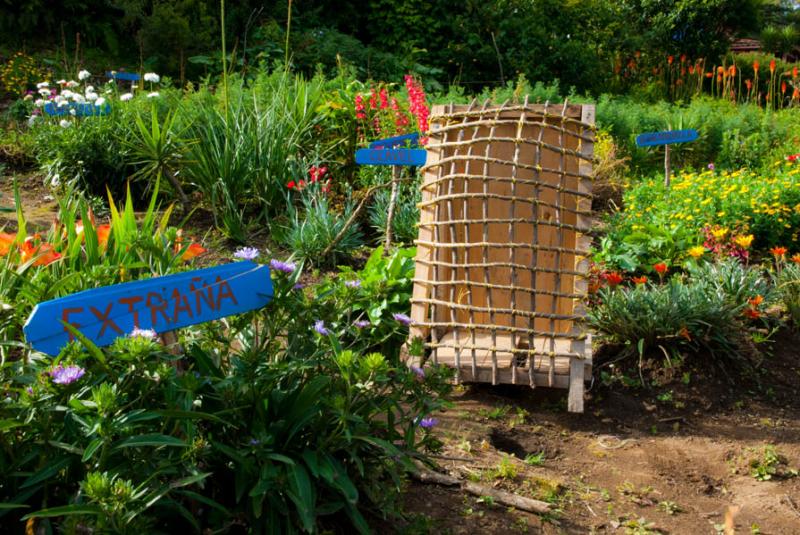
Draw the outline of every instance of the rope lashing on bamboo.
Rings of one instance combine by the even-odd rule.
[[[543,148],[558,154],[564,155],[567,154],[582,160],[591,160],[576,150],[561,147],[530,138],[524,138],[520,139],[512,138],[483,138],[476,141],[486,143],[491,142],[500,142],[513,143],[516,145],[523,144],[527,144]],[[469,141],[462,141],[442,143],[431,143],[431,149],[437,149],[455,147],[459,147],[474,144],[471,140]],[[444,163],[448,163],[455,157],[440,161],[438,164],[432,164],[430,167]],[[559,129],[552,129],[558,132]],[[515,120],[514,124],[518,123]],[[466,157],[462,157],[464,160]]]
[[[537,356],[543,357],[566,358],[571,358],[586,359],[585,354],[576,352],[557,352],[553,353],[546,351],[521,347],[510,348],[500,347],[493,347],[465,344],[457,346],[455,344],[443,343],[439,343],[432,347],[451,349],[456,349],[456,348],[473,350],[490,351],[495,351],[499,353],[509,353],[513,354]]]
[[[584,295],[577,293],[571,294],[546,290],[535,290],[530,288],[512,285],[473,282],[466,280],[428,281],[417,279],[412,281],[436,287],[443,286],[457,286],[469,284],[476,287],[504,291],[509,291],[513,290],[520,291],[534,295],[543,295],[561,297],[567,299],[583,299]],[[450,302],[437,300],[437,304],[442,304],[446,306],[459,307],[469,306]],[[429,302],[427,298],[417,298],[421,302]],[[475,307],[473,310],[486,312],[480,307]],[[562,319],[573,319],[575,316],[567,316]],[[493,310],[501,310],[496,308]]]
[[[463,199],[465,198],[506,200],[509,201],[513,198],[509,195],[489,193],[482,193],[476,192],[474,193],[467,193],[442,195],[433,200],[420,202],[416,205],[421,208],[431,205],[435,205],[444,200]],[[556,209],[557,205],[541,201],[537,199],[532,199],[524,198],[515,200],[518,202],[524,202],[544,206],[544,207]],[[584,210],[580,210],[576,208],[564,207],[560,207],[560,209],[575,214],[580,215],[589,216],[591,212]],[[483,218],[475,222],[484,222]],[[487,216],[486,221],[492,221]]]
[[[510,333],[513,332],[533,335],[535,337],[542,337],[549,338],[555,336],[560,339],[579,340],[585,340],[588,336],[583,333],[555,333],[547,330],[533,329],[522,327],[516,327],[491,323],[484,323],[472,325],[468,325],[460,322],[438,321],[425,321],[423,322],[415,322],[416,325],[428,327],[442,327],[449,328],[458,327],[465,330],[469,329],[484,330],[490,331],[493,330]],[[430,341],[425,344],[430,346]]]
[[[550,268],[538,266],[530,266],[523,264],[507,262],[492,262],[485,264],[489,267],[504,267],[521,269],[525,269],[532,272],[553,273],[557,271],[555,268]],[[427,265],[432,265],[436,264],[440,266],[451,268],[462,268],[466,270],[473,268],[484,267],[483,263],[452,263],[440,261],[419,259],[417,262]],[[582,271],[562,270],[562,273],[578,277],[586,278],[587,274]],[[425,280],[427,279],[414,279],[415,282],[430,284],[444,284],[444,282]],[[477,285],[476,281],[469,281],[469,284]],[[530,291],[536,291],[531,288]]]
[[[578,232],[587,232],[591,227],[588,222],[582,225],[560,224],[550,221],[538,221],[540,225],[556,228],[561,228]],[[467,226],[471,224],[479,224],[483,222],[482,220],[459,219],[461,220],[434,222],[425,222],[417,223],[416,226],[429,226],[440,225],[461,224]],[[498,224],[519,223],[529,223],[529,220],[522,218],[498,218],[489,220],[490,223]]]
[[[490,119],[464,123],[453,123],[439,127],[438,132],[445,132],[449,130],[456,130],[460,128],[487,126],[515,125],[519,123],[520,119],[502,119],[498,120]],[[545,121],[527,120],[523,120],[524,126],[536,126],[555,131],[566,132],[571,136],[577,139],[589,142],[593,141],[592,137],[572,131],[566,128]],[[495,137],[490,141],[512,142],[526,142],[534,138],[521,138]],[[481,142],[489,141],[487,138],[477,138],[476,141]],[[434,146],[438,147],[447,146],[437,142]],[[579,123],[585,127],[585,123]]]
[[[558,185],[531,179],[527,179],[506,177],[494,176],[474,175],[463,173],[458,173],[441,178],[441,181],[446,181],[455,178],[486,180],[496,182],[506,182],[543,187],[557,191],[561,191],[583,198],[592,200],[592,195],[581,191],[562,187]],[[574,173],[565,173],[564,175],[583,179],[591,180],[591,176]],[[421,187],[423,189],[428,189],[438,184],[440,180],[439,179],[424,183]],[[548,173],[557,173],[552,169],[541,168],[536,171]],[[470,162],[471,160],[467,162],[467,166]]]

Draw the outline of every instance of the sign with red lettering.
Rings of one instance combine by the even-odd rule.
[[[25,337],[35,350],[55,356],[73,337],[63,323],[70,324],[98,346],[110,345],[116,338],[128,335],[135,328],[153,330],[160,333],[260,308],[269,303],[274,294],[268,266],[243,261],[219,266],[88,290],[65,297],[37,304],[24,326]]]

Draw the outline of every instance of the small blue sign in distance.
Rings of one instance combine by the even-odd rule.
[[[636,141],[637,146],[643,147],[648,146],[655,146],[689,142],[697,140],[699,135],[696,129],[685,129],[683,130],[668,131],[645,133],[637,136]]]
[[[138,81],[142,78],[138,73],[120,72],[113,72],[109,71],[105,73],[109,78],[117,80],[130,81]]]
[[[427,151],[423,149],[360,149],[356,151],[355,158],[356,163],[360,165],[380,165],[403,166],[421,166],[426,163]]]
[[[372,149],[393,148],[405,144],[408,140],[411,148],[419,146],[419,133],[412,133],[403,135],[377,140],[370,143],[369,148]]]
[[[49,102],[44,105],[44,113],[50,116],[62,116],[73,115],[70,110],[75,110],[75,116],[83,117],[90,116],[98,116],[107,115],[112,110],[108,103],[102,106],[97,106],[92,103],[78,103],[74,102],[66,104],[62,106],[58,106],[53,102]]]
[[[249,261],[244,261],[203,269],[87,290],[65,297],[37,304],[24,326],[24,332],[27,340],[35,350],[54,356],[73,338],[63,323],[69,323],[99,347],[109,345],[117,338],[127,336],[135,328],[153,330],[160,333],[260,308],[271,302],[273,290],[269,267]]]

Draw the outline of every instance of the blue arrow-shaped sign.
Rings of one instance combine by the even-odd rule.
[[[419,133],[411,133],[407,134],[383,139],[372,141],[369,146],[370,149],[393,148],[404,144],[408,141],[411,148],[418,147],[419,145]]]
[[[645,133],[636,137],[636,144],[641,147],[665,145],[679,143],[689,142],[697,140],[699,135],[696,129],[685,129],[683,130],[668,131]]]
[[[422,166],[426,163],[427,151],[423,149],[360,149],[356,151],[355,158],[356,163],[362,165]]]
[[[260,308],[269,303],[274,295],[268,266],[244,261],[219,266],[88,290],[65,297],[37,304],[24,326],[25,337],[34,349],[55,356],[73,338],[62,322],[69,323],[99,347],[109,345],[117,338],[128,335],[134,328],[153,330],[160,333]]]
[[[71,115],[71,110],[75,110],[75,115],[80,117],[89,116],[97,116],[106,115],[112,110],[108,103],[102,106],[97,106],[92,103],[78,103],[74,102],[66,104],[62,106],[58,106],[53,102],[49,102],[44,105],[44,111],[47,115],[54,116],[62,116]]]

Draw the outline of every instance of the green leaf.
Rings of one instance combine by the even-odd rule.
[[[70,505],[44,509],[29,514],[22,517],[22,520],[26,520],[32,518],[48,518],[72,515],[98,515],[102,512],[99,506],[91,505],[76,505]]]
[[[98,362],[105,371],[110,374],[111,370],[108,368],[105,356],[101,349],[92,342],[82,333],[71,324],[62,320],[59,320],[62,325],[77,339]]]
[[[189,447],[186,443],[178,438],[162,434],[155,433],[151,434],[147,434],[130,437],[119,442],[115,445],[114,450],[129,447],[140,447],[151,446],[158,447],[162,446],[175,447]]]
[[[96,438],[91,442],[84,451],[82,458],[82,462],[87,462],[104,442],[102,438]]]
[[[303,465],[297,464],[288,469],[290,491],[287,493],[297,507],[298,512],[304,530],[310,533],[314,530],[315,520],[315,508],[316,496],[307,471]]]
[[[14,419],[4,419],[0,421],[0,432],[4,432],[11,429],[27,425],[23,422],[18,421]]]
[[[212,414],[203,412],[195,411],[171,410],[158,410],[153,412],[158,415],[165,417],[181,419],[200,419],[214,421],[218,423],[229,425],[230,427],[237,428],[230,422],[222,419]]]
[[[213,473],[207,472],[185,477],[175,481],[171,482],[169,486],[173,489],[191,485],[198,482],[203,480]]]
[[[5,502],[0,502],[0,510],[5,510],[21,508],[29,508],[30,506],[25,504],[21,504]]]
[[[29,477],[20,487],[21,489],[33,486],[52,477],[60,471],[68,466],[72,461],[72,457],[61,457],[52,461],[44,467]]]

